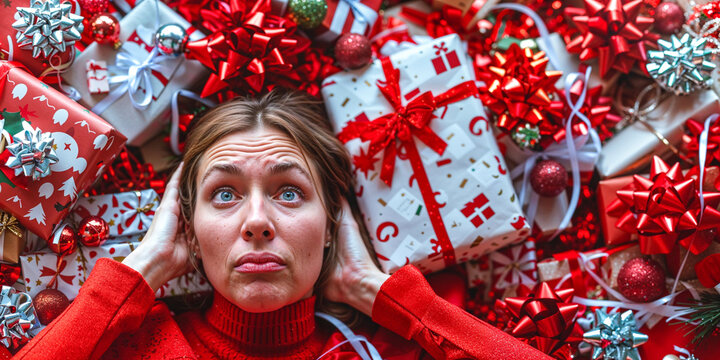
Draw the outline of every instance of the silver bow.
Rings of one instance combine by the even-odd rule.
[[[679,38],[672,34],[670,41],[662,39],[658,40],[658,44],[661,50],[656,51],[652,50],[647,52],[648,57],[646,68],[649,74],[665,89],[679,95],[685,95],[700,89],[710,87],[712,71],[718,66],[713,61],[713,52],[707,45],[707,38],[701,37],[693,38],[689,33],[685,33]]]
[[[59,53],[63,53],[74,45],[75,41],[81,39],[81,34],[84,28],[82,22],[84,17],[71,13],[72,4],[68,2],[60,2],[60,0],[33,0],[30,7],[18,7],[17,11],[21,18],[11,25],[17,31],[16,40],[20,49],[32,49],[33,57],[37,58],[42,51],[44,57],[48,58]]]
[[[7,348],[11,348],[16,347],[25,343],[33,336],[31,329],[36,322],[35,310],[30,297],[27,293],[21,292],[9,286],[3,286],[0,290],[0,342]]]
[[[621,314],[617,313],[609,315],[602,309],[596,310],[595,328],[588,331],[583,334],[583,340],[593,345],[592,359],[598,359],[602,357],[607,360],[640,360],[639,354],[636,348],[648,341],[648,336],[636,331],[636,325],[634,316],[631,310],[626,311]]]
[[[24,130],[14,136],[14,142],[6,147],[11,154],[5,165],[14,169],[22,169],[23,174],[30,177],[34,180],[44,177],[50,174],[50,165],[60,161],[54,150],[54,140],[49,132],[43,133],[39,128],[33,129],[27,122],[23,122],[23,126]]]

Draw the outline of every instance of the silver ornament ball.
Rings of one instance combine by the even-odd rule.
[[[155,35],[155,44],[161,54],[178,56],[183,54],[187,40],[187,32],[180,25],[171,23],[161,26],[157,31]]]

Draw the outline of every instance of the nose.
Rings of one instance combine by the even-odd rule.
[[[243,239],[247,241],[268,240],[272,240],[275,235],[275,231],[273,223],[268,215],[264,196],[260,194],[252,194],[248,200],[247,204],[245,221],[243,223],[241,229]]]

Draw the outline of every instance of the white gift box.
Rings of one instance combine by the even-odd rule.
[[[128,138],[128,145],[139,146],[159,132],[168,120],[172,95],[178,90],[189,88],[198,83],[210,74],[198,61],[186,59],[182,56],[157,56],[153,61],[152,70],[148,77],[151,89],[151,100],[146,109],[140,109],[134,106],[127,91],[116,90],[127,86],[120,80],[128,74],[127,70],[118,70],[113,67],[135,61],[139,66],[148,60],[154,47],[154,38],[157,26],[168,24],[177,24],[188,30],[192,26],[162,2],[143,1],[131,10],[120,22],[121,31],[119,39],[122,43],[120,50],[114,50],[111,46],[94,43],[87,47],[77,58],[74,65],[62,75],[64,80],[77,89],[85,89],[86,78],[85,63],[90,59],[106,61],[109,67],[111,88],[109,94],[93,94],[87,91],[81,91],[81,103],[105,119]],[[149,91],[144,78],[138,81],[139,87],[135,95],[136,99],[142,99]],[[205,36],[199,31],[195,31],[188,35],[190,40],[198,40]],[[116,96],[113,91],[121,93],[114,102],[105,99]]]
[[[158,194],[152,189],[119,193],[80,198],[71,213],[74,221],[77,225],[85,218],[89,216],[99,216],[109,224],[109,237],[113,238],[131,235],[144,234],[149,228],[160,201]]]
[[[358,199],[383,270],[389,274],[410,262],[426,273],[439,270],[455,262],[464,262],[521,240],[530,233],[516,196],[503,159],[488,123],[481,101],[473,95],[435,108],[428,126],[419,132],[433,132],[448,146],[439,154],[413,133],[414,147],[404,145],[399,149],[393,172],[392,187],[381,179],[383,150],[374,156],[377,161],[357,161],[367,159],[368,143],[356,138],[345,143],[356,165]],[[449,89],[467,85],[474,88],[474,74],[465,57],[459,37],[450,35],[389,56],[389,61],[399,72],[399,85],[403,106],[427,98],[426,92],[431,92],[436,102],[446,95]],[[324,81],[322,92],[331,122],[342,139],[347,124],[361,126],[365,122],[396,112],[381,92],[378,83],[386,80],[381,59],[364,68],[334,75]],[[450,240],[452,250],[443,243],[444,234]],[[419,156],[414,160],[411,150],[416,147]],[[423,171],[414,171],[421,162]]]

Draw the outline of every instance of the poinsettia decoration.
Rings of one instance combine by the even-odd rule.
[[[720,201],[720,192],[703,192],[704,207],[701,212],[701,206],[697,180],[683,173],[678,162],[671,167],[655,155],[652,165],[650,178],[634,175],[633,182],[617,192],[617,198],[608,206],[607,213],[619,218],[615,226],[625,231],[639,235],[641,251],[645,254],[668,254],[677,242],[697,255],[706,249],[718,235],[716,230],[720,225],[720,212],[716,209]]]
[[[510,133],[528,125],[538,128],[541,138],[540,145],[544,147],[552,143],[554,135],[563,130],[563,102],[556,100],[557,94],[555,83],[563,74],[559,71],[550,71],[546,69],[549,60],[542,51],[535,53],[529,48],[522,49],[518,44],[512,44],[505,53],[497,51],[493,56],[491,64],[486,71],[477,72],[484,84],[479,89],[480,95],[483,102],[495,116],[497,126],[504,131]]]
[[[567,46],[568,51],[572,53],[579,53],[582,62],[598,57],[601,77],[605,77],[613,70],[627,74],[638,62],[643,70],[646,62],[646,46],[654,46],[660,36],[649,31],[655,19],[640,15],[642,0],[625,1],[621,0],[584,0],[585,8],[566,8],[565,15],[569,17],[580,30],[581,34],[569,42]]]

